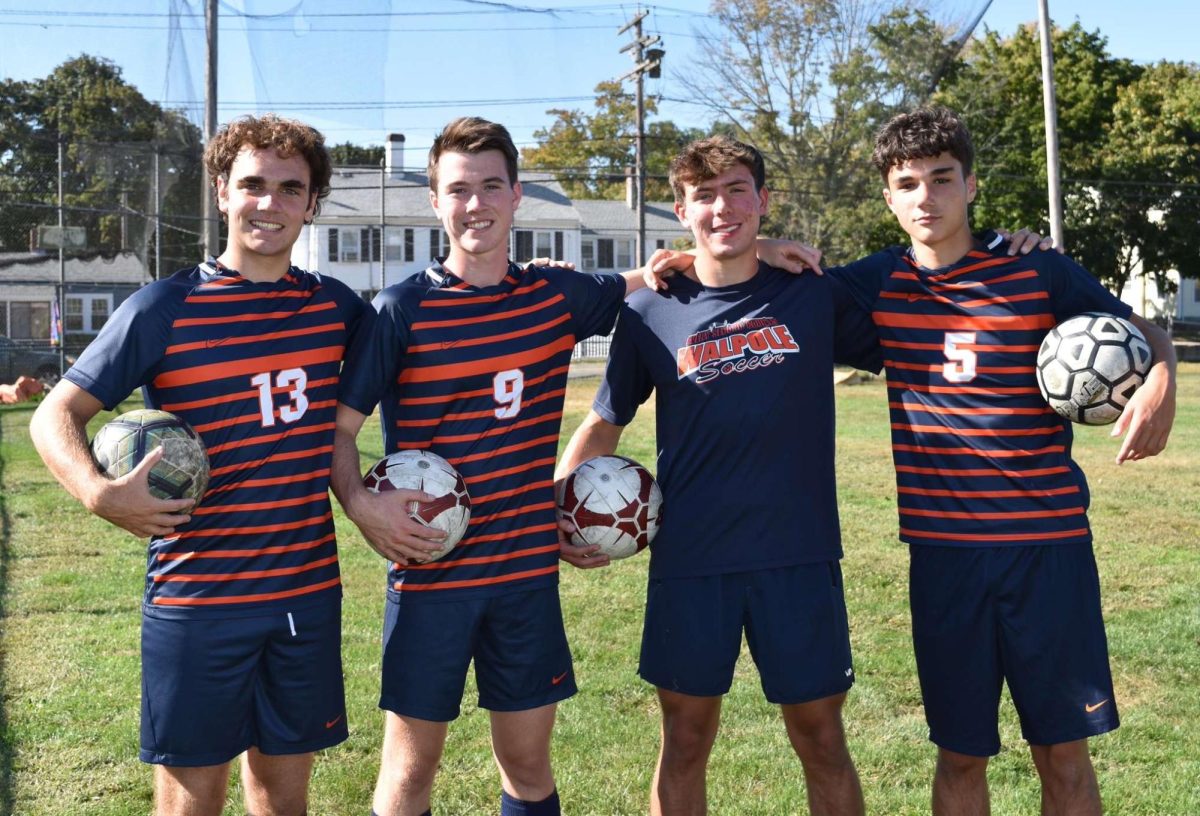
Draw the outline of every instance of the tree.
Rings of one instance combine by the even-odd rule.
[[[24,82],[0,81],[0,200],[8,204],[0,218],[0,246],[13,251],[27,247],[32,226],[56,223],[57,155],[59,140],[65,145],[64,202],[69,209],[67,224],[86,226],[90,250],[110,251],[131,248],[147,251],[153,229],[152,170],[156,151],[159,155],[164,211],[175,217],[164,233],[163,257],[176,261],[195,258],[197,214],[202,173],[199,166],[201,133],[178,112],[164,110],[123,80],[120,69],[109,61],[85,55],[63,63],[44,79]]]
[[[596,85],[595,113],[591,115],[578,110],[553,109],[547,112],[556,118],[550,127],[533,132],[538,145],[521,151],[525,168],[552,171],[561,182],[568,196],[575,198],[621,199],[625,197],[625,173],[635,165],[636,111],[634,97],[624,92],[620,82],[608,81]],[[704,135],[701,130],[680,128],[670,121],[655,121],[646,126],[647,200],[671,200],[672,196],[666,178],[670,160],[688,142]],[[646,99],[646,115],[652,115],[658,109],[655,100]]]
[[[844,260],[902,238],[881,201],[879,178],[869,163],[874,130],[895,112],[922,101],[940,76],[957,68],[952,30],[921,10],[906,4],[868,0],[715,0],[713,10],[719,35],[704,38],[709,57],[702,71],[687,71],[678,78],[740,136],[759,147],[768,166],[768,185],[773,194],[770,231],[816,243],[833,259]]]
[[[331,147],[329,151],[335,166],[364,166],[379,167],[385,156],[385,149],[381,146],[362,146],[353,144],[348,141]]]

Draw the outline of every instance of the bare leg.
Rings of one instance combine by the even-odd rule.
[[[159,765],[155,766],[155,816],[220,816],[224,808],[230,768],[230,762],[220,765],[197,767],[174,767]]]
[[[1087,739],[1047,746],[1030,746],[1033,759],[1042,783],[1042,816],[1100,816],[1102,808],[1097,779],[1089,754]]]
[[[865,807],[860,783],[847,747],[840,713],[847,694],[842,693],[806,703],[780,706],[790,742],[802,764],[806,782],[808,803],[811,816],[863,816]]]
[[[447,733],[447,723],[410,718],[387,711],[380,772],[373,799],[373,809],[380,816],[418,816],[430,808],[432,788]]]
[[[521,800],[535,802],[544,800],[554,792],[555,786],[550,757],[551,736],[556,714],[556,704],[550,704],[534,709],[515,712],[491,712],[491,725],[493,753],[501,775],[503,788],[509,795]]]
[[[308,786],[314,759],[314,753],[283,755],[266,755],[252,747],[242,756],[242,774],[246,811],[251,816],[303,816],[307,811]]]
[[[990,809],[986,773],[988,758],[966,755],[939,748],[933,788],[933,816],[988,816]]]
[[[662,711],[662,736],[660,753],[652,787],[650,813],[654,816],[699,816],[707,812],[706,793],[706,777],[707,763],[718,731],[722,697],[702,697],[682,694],[659,688],[658,694]]]

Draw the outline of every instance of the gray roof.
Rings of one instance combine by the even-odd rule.
[[[86,256],[70,257],[65,258],[65,276],[68,283],[86,283],[119,284],[138,286],[149,281],[152,277],[140,258],[131,251],[109,255],[94,254]],[[18,253],[0,253],[0,283],[57,283],[59,279],[59,266],[57,253],[22,252]]]
[[[637,212],[624,201],[612,200],[581,200],[574,202],[584,233],[617,232],[634,232],[637,228]],[[680,223],[674,213],[672,202],[648,202],[646,206],[646,229],[650,232],[666,232],[685,237],[689,236],[688,232]]]

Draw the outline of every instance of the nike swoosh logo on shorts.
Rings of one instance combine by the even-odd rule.
[[[563,673],[551,679],[552,685],[556,686],[560,684],[567,676],[570,672],[563,672]]]
[[[342,719],[343,715],[339,715],[333,719],[326,722],[325,727],[326,729],[330,729],[336,725]]]
[[[1092,704],[1084,704],[1085,712],[1090,714],[1094,712],[1106,704],[1109,700],[1106,698],[1098,703]]]

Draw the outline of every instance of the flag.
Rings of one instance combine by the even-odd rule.
[[[58,300],[56,299],[51,302],[50,342],[51,346],[56,347],[62,343],[62,329],[60,309]]]

